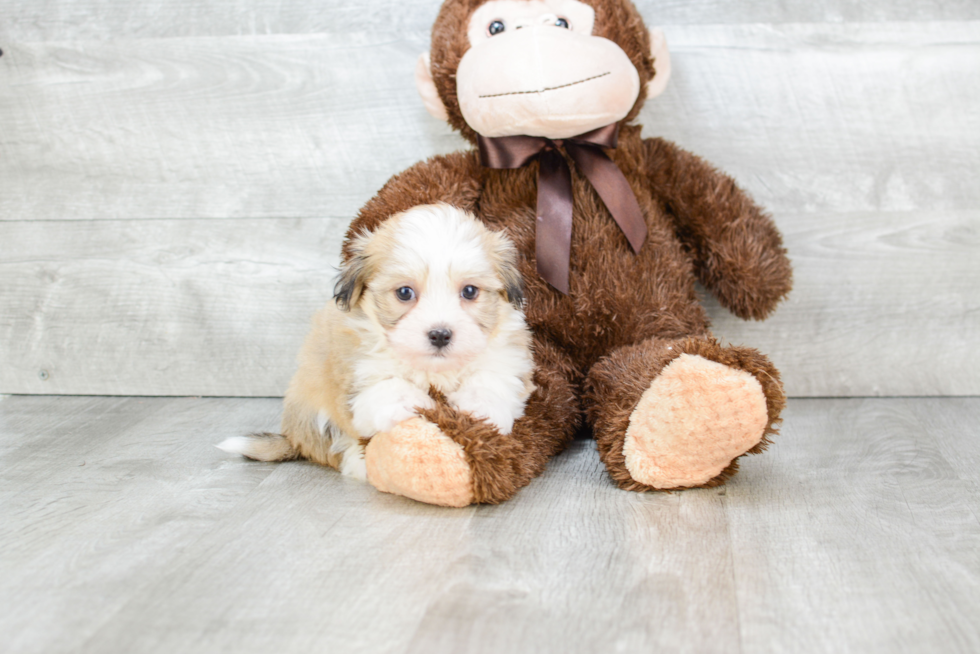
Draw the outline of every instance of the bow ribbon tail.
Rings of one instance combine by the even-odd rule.
[[[578,169],[590,182],[626,237],[634,253],[638,253],[647,236],[647,226],[635,195],[626,178],[618,166],[601,148],[574,142],[566,142],[566,149],[575,162]]]
[[[538,272],[545,281],[564,294],[569,293],[569,273],[573,207],[570,169],[561,154],[549,147],[539,154],[539,165],[535,245]]]
[[[539,163],[536,227],[536,253],[538,273],[551,285],[567,296],[569,290],[569,280],[573,201],[570,169],[557,147],[564,147],[580,171],[589,181],[626,237],[633,251],[638,253],[647,236],[646,222],[629,182],[616,164],[601,148],[616,148],[618,137],[618,125],[614,123],[559,142],[562,146],[547,138],[519,135],[500,137],[478,137],[481,165],[496,169],[519,169],[537,158]]]

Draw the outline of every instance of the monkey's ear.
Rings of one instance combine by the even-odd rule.
[[[431,72],[430,54],[427,50],[421,54],[418,59],[415,72],[415,80],[418,91],[428,112],[434,117],[443,121],[448,120],[448,113],[437,91]]]
[[[671,74],[671,68],[670,55],[664,33],[660,28],[652,28],[650,32],[651,48],[651,55],[654,59],[655,77],[647,84],[647,98],[653,98],[659,95],[665,90]]]

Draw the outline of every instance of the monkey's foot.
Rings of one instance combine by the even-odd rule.
[[[374,435],[365,447],[365,459],[368,481],[380,491],[404,496],[425,503],[451,507],[464,507],[474,502],[472,473],[462,447],[442,432],[438,426],[420,417],[414,417],[398,424],[392,430]]]
[[[768,421],[766,397],[758,380],[750,373],[695,355],[683,354],[666,366],[642,395],[630,417],[623,448],[626,469],[634,480],[656,489],[688,488],[703,485],[719,476],[735,459],[758,445],[763,438]]]

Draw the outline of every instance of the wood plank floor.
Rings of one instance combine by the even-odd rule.
[[[792,400],[782,434],[768,453],[745,460],[741,474],[725,488],[646,496],[619,491],[608,481],[591,441],[581,441],[553,461],[547,472],[506,505],[445,510],[390,496],[307,463],[259,464],[227,456],[211,446],[227,435],[276,427],[280,403],[271,399],[36,397],[0,397],[0,632],[5,652],[600,652],[977,652],[980,643],[980,398]]]

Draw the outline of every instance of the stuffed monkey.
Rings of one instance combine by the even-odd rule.
[[[505,231],[517,246],[526,287],[526,317],[534,335],[535,391],[510,435],[501,435],[489,424],[441,404],[369,440],[365,452],[368,480],[380,490],[452,507],[504,501],[542,472],[549,458],[563,449],[583,426],[596,439],[600,456],[616,485],[631,491],[670,490],[719,485],[736,472],[738,457],[765,450],[786,400],[778,372],[765,356],[752,349],[724,346],[714,339],[695,289],[697,281],[742,319],[764,319],[791,289],[791,268],[780,236],[772,221],[731,179],[697,157],[660,138],[642,138],[640,126],[633,124],[646,98],[662,90],[670,67],[662,36],[650,33],[630,0],[446,0],[433,27],[431,52],[420,57],[415,79],[429,112],[446,121],[477,148],[427,160],[392,178],[361,211],[350,228],[342,256],[347,260],[354,235],[375,229],[390,216],[418,205],[445,202],[471,212],[493,229]]]

